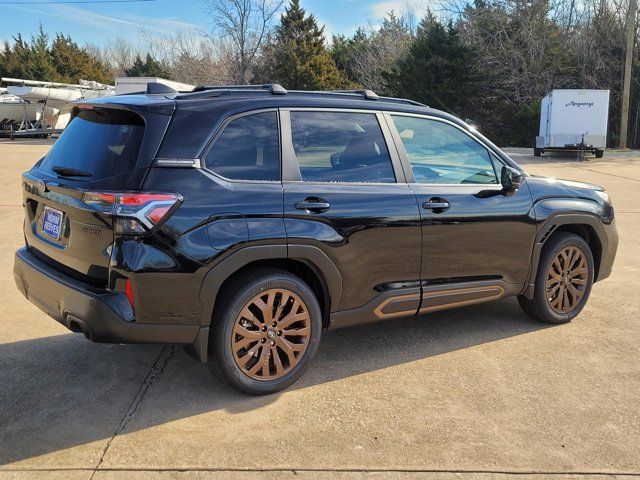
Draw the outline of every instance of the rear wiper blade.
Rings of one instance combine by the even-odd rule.
[[[55,166],[51,168],[57,175],[67,177],[89,177],[94,176],[90,173],[85,171],[67,167]]]

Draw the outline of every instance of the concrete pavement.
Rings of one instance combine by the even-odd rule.
[[[605,159],[579,163],[572,157],[534,158],[529,150],[512,150],[513,157],[531,172],[604,185],[613,198],[621,240],[613,277],[595,285],[586,310],[571,324],[553,327],[539,324],[525,316],[512,300],[325,333],[313,366],[293,388],[279,394],[256,398],[237,393],[175,346],[95,345],[61,327],[20,296],[12,279],[13,251],[23,243],[19,173],[29,167],[48,150],[48,141],[0,141],[0,226],[4,248],[0,250],[0,417],[0,478],[170,478],[183,479],[224,478],[457,479],[501,480],[507,478],[597,478],[640,475],[640,383],[638,281],[640,270],[640,154],[607,152]]]

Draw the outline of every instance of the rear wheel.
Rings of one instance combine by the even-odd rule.
[[[594,264],[592,252],[584,239],[574,234],[561,232],[550,239],[545,246],[540,259],[535,283],[533,300],[522,296],[518,297],[519,304],[528,315],[535,319],[548,323],[556,324],[569,322],[578,315],[586,303],[590,293],[594,278]]]
[[[595,154],[596,158],[603,158],[604,154],[604,150],[596,150]]]
[[[317,299],[307,284],[291,273],[276,269],[260,269],[234,281],[222,293],[222,303],[216,310],[212,323],[209,363],[235,388],[246,393],[256,395],[272,393],[283,389],[295,382],[308,367],[318,348],[322,325],[321,313]]]
[[[536,148],[534,148],[534,156],[538,157],[541,156],[542,152],[542,149]]]

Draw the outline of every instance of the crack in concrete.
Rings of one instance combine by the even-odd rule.
[[[303,473],[431,473],[452,473],[460,475],[469,475],[486,474],[516,476],[539,476],[546,477],[551,475],[572,477],[577,476],[608,476],[613,478],[620,477],[640,477],[640,471],[606,471],[592,470],[570,471],[546,470],[519,470],[497,469],[466,469],[408,468],[295,468],[218,468],[214,467],[208,468],[181,468],[177,467],[157,468],[149,467],[143,468],[107,467],[99,470],[103,472],[166,472],[181,473],[196,472],[227,473],[231,472],[248,473],[280,473],[289,472],[295,475]],[[22,469],[0,468],[0,472],[39,472],[92,471],[92,478],[97,469],[83,468],[76,468],[52,467],[50,468],[30,468]]]
[[[89,480],[92,480],[95,474],[99,469],[115,437],[123,431],[131,420],[135,417],[137,410],[149,388],[159,377],[165,370],[169,362],[175,354],[175,345],[165,345],[160,352],[143,381],[138,389],[134,398],[125,412],[121,420],[115,430],[113,434],[107,442],[95,467]]]
[[[640,179],[632,178],[620,175],[613,174],[608,172],[603,172],[598,170],[582,167],[582,168],[578,166],[577,168],[580,169],[600,174],[622,179],[636,182],[640,182]]]

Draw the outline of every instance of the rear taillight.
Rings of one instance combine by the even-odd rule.
[[[84,192],[82,198],[83,202],[104,214],[115,218],[114,228],[116,234],[143,234],[168,217],[174,207],[183,199],[179,195],[168,193],[124,193],[102,192]]]
[[[133,293],[131,281],[128,277],[126,280],[125,289],[125,293],[130,304],[133,310],[135,307]]]

